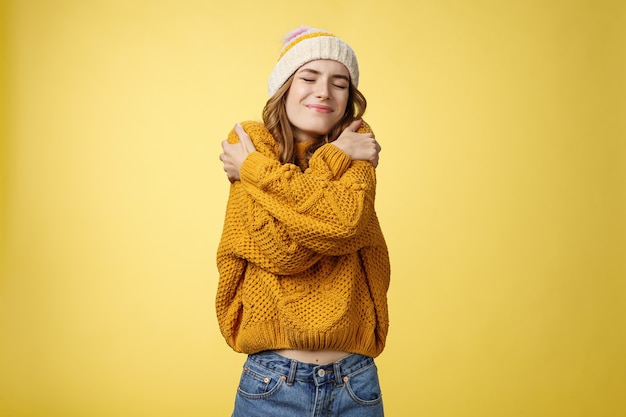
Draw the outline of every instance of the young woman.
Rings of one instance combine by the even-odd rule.
[[[263,122],[245,122],[237,125],[222,144],[220,159],[232,184],[217,259],[220,276],[216,299],[216,310],[221,331],[228,344],[236,351],[248,354],[237,392],[233,417],[254,416],[322,416],[363,417],[383,415],[382,399],[374,359],[384,348],[388,327],[387,292],[390,276],[388,250],[374,209],[376,181],[375,174],[380,148],[367,124],[361,120],[367,102],[357,88],[359,75],[356,57],[349,45],[328,32],[301,27],[287,35],[283,49],[269,80],[269,99],[263,111]]]

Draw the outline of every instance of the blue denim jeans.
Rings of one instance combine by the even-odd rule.
[[[261,417],[265,416],[282,417],[382,417],[384,413],[377,369],[373,359],[369,357],[353,354],[331,364],[319,365],[304,363],[286,358],[270,351],[266,351],[248,356],[244,366],[236,396],[235,407],[232,417]]]

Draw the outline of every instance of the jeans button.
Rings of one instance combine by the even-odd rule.
[[[326,373],[324,369],[319,369],[317,373],[319,377],[321,377],[325,376]]]

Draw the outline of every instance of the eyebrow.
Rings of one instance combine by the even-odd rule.
[[[297,72],[307,72],[316,75],[320,75],[321,73],[322,72],[309,68],[304,68]],[[350,77],[342,74],[334,74],[330,77],[335,78],[343,79],[349,82],[350,82]]]

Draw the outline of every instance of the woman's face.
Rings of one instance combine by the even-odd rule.
[[[287,116],[294,129],[294,134],[296,141],[310,141],[320,136],[326,135],[344,116],[348,100],[350,79],[348,69],[342,64],[333,60],[316,60],[308,63],[299,68],[296,72],[286,97],[286,108]]]

